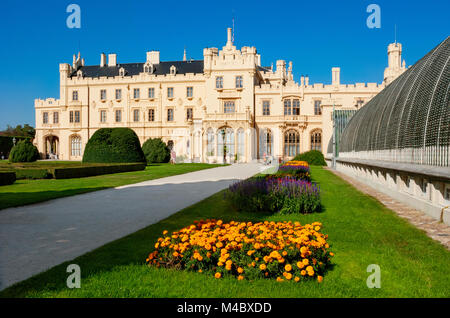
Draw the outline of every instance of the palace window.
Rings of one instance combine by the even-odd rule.
[[[187,108],[186,112],[186,116],[187,120],[189,120],[193,119],[193,108]]]
[[[227,157],[230,156],[234,157],[235,151],[235,145],[234,132],[232,128],[223,128],[218,131],[217,136],[217,141],[218,146],[217,151],[219,157],[223,157],[224,151],[224,147],[226,152]]]
[[[311,133],[311,150],[315,150],[322,151],[321,138],[321,132],[319,131],[315,131]]]
[[[173,121],[174,119],[174,110],[171,108],[170,107],[167,111],[167,121]]]
[[[139,99],[140,97],[140,89],[138,88],[134,88],[133,93],[134,100],[135,99]]]
[[[140,113],[138,109],[134,109],[136,110],[133,110],[133,118],[134,122],[139,122]]]
[[[149,109],[148,112],[148,121],[155,121],[155,110],[153,109]]]
[[[74,116],[73,111],[70,111],[69,114],[69,122],[72,123],[74,122]]]
[[[223,88],[223,78],[222,76],[218,76],[217,78],[216,76],[216,88],[221,89]]]
[[[290,99],[285,99],[284,102],[284,115],[290,115],[292,114],[292,110],[291,101]]]
[[[122,94],[122,90],[120,89],[116,89],[115,92],[115,96],[116,100],[121,100]]]
[[[214,140],[214,132],[212,128],[209,128],[207,132],[207,156],[214,156],[214,151],[215,147]]]
[[[149,88],[148,91],[148,98],[154,98],[155,96],[155,90],[152,86],[152,88]]]
[[[79,91],[75,90],[73,91],[72,92],[72,100],[74,101],[78,101],[78,92]]]
[[[272,133],[270,129],[262,128],[259,132],[259,157],[263,159],[264,155],[268,156],[272,155],[272,148],[273,140]]]
[[[285,133],[284,140],[285,144],[284,148],[284,152],[285,156],[293,157],[299,154],[300,146],[300,140],[299,133],[294,130],[290,130]]]
[[[263,115],[265,116],[269,116],[270,114],[270,102],[268,101],[263,101]]]
[[[321,101],[319,100],[315,100],[314,103],[314,114],[316,115],[320,115],[322,114],[321,107]]]
[[[243,86],[243,77],[241,76],[236,76],[236,88],[242,88]]]
[[[80,111],[74,111],[74,121],[75,123],[79,123],[80,121]]]
[[[225,101],[224,104],[224,113],[234,113],[235,111],[235,102],[233,101]]]
[[[192,98],[193,96],[193,87],[187,87],[187,90],[186,95],[188,98]]]
[[[107,116],[106,110],[101,110],[100,113],[100,121],[101,123],[105,123],[107,118],[106,116]]]
[[[364,103],[364,100],[362,99],[358,99],[356,102],[356,107],[357,109],[361,108]]]
[[[122,111],[120,110],[116,110],[115,113],[115,122],[121,122],[122,120]]]
[[[59,122],[59,114],[58,112],[54,112],[53,115],[53,122],[54,124],[58,124]]]
[[[106,93],[106,89],[102,89],[101,91],[100,89],[100,99],[102,100],[106,100],[106,95],[107,97]]]
[[[237,132],[237,148],[238,160],[245,156],[245,135],[244,130],[243,128],[239,128]]]
[[[43,115],[43,124],[48,124],[48,112],[44,112]]]
[[[73,136],[71,139],[71,156],[81,156],[81,138],[78,136]]]
[[[300,103],[299,99],[293,99],[292,102],[292,115],[300,115]]]
[[[167,90],[167,97],[169,98],[173,98],[174,94],[174,90],[173,87],[169,87]]]

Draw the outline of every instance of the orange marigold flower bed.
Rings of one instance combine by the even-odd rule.
[[[287,161],[287,162],[283,164],[286,166],[300,166],[309,167],[309,166],[308,162],[304,161],[293,160],[289,161]]]
[[[218,279],[225,277],[235,277],[240,280],[262,278],[277,279],[277,281],[293,281],[297,282],[308,279],[314,279],[321,282],[334,254],[329,251],[328,236],[320,232],[322,224],[318,222],[302,225],[298,222],[273,222],[266,221],[257,223],[232,221],[226,224],[221,220],[202,220],[173,233],[163,232],[163,236],[158,239],[154,246],[155,250],[147,258],[147,263],[152,266],[182,269],[195,271],[201,273],[208,273]]]

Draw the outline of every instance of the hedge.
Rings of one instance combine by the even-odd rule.
[[[135,132],[129,128],[101,128],[95,132],[86,145],[83,157],[83,162],[94,163],[134,163],[141,162],[146,163],[146,159],[141,147],[139,139]]]
[[[16,179],[48,179],[53,178],[53,174],[47,169],[24,169],[18,168],[20,169],[15,169],[16,177]]]
[[[10,185],[14,183],[16,179],[16,174],[13,172],[0,172],[0,186],[3,185]]]
[[[145,163],[132,163],[130,164],[126,163],[124,164],[108,165],[84,167],[80,167],[60,168],[49,169],[55,179],[59,179],[80,178],[100,175],[117,173],[143,170],[147,167]]]
[[[293,159],[299,161],[304,161],[308,162],[309,165],[321,166],[325,166],[326,164],[323,154],[319,151],[315,150],[310,151],[299,154]]]

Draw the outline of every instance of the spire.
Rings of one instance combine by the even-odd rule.
[[[186,53],[186,46],[184,49],[183,61],[186,61],[187,60]]]
[[[231,47],[233,45],[232,34],[232,28],[227,28],[227,42],[226,46],[229,47]]]

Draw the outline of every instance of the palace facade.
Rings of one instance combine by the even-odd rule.
[[[80,54],[73,57],[73,64],[60,64],[60,98],[35,99],[36,132],[35,143],[44,158],[56,158],[64,160],[80,160],[88,140],[97,129],[105,127],[129,127],[135,131],[142,143],[149,138],[160,137],[175,151],[178,159],[196,162],[223,162],[224,149],[228,162],[247,162],[269,156],[276,158],[289,159],[299,153],[314,149],[324,152],[332,135],[332,110],[357,110],[405,70],[405,64],[401,62],[401,44],[393,43],[388,46],[388,65],[384,73],[384,80],[381,84],[373,83],[341,84],[339,67],[332,67],[332,84],[310,83],[308,77],[301,76],[300,82],[295,82],[292,71],[292,64],[279,59],[274,67],[261,67],[261,57],[255,47],[243,47],[239,50],[234,46],[230,27],[227,31],[227,44],[220,50],[216,48],[204,48],[202,60],[188,60],[185,53],[182,61],[160,61],[160,51],[147,52],[145,63],[118,63],[116,54],[101,54],[99,65],[86,66]]]

